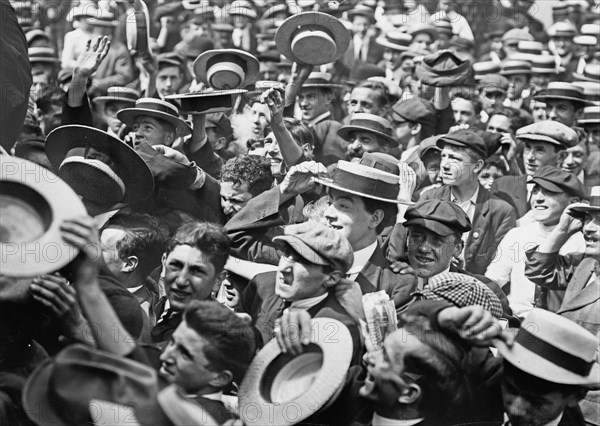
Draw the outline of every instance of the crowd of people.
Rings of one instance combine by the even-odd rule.
[[[0,425],[450,425],[574,426],[600,424],[600,2],[596,0],[492,0],[485,2],[438,0],[323,1],[319,0],[135,0],[62,2],[1,0],[0,82],[2,86],[0,171]]]

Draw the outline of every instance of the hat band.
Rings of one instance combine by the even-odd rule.
[[[168,114],[177,118],[179,118],[175,111],[171,107],[164,105],[152,102],[136,102],[135,108],[151,110]]]
[[[215,55],[209,59],[206,63],[206,69],[210,69],[214,65],[225,62],[230,62],[235,64],[245,70],[246,66],[246,61],[236,54],[225,53],[223,54],[219,54]]]
[[[590,199],[590,206],[595,207],[600,207],[600,196],[591,196]]]
[[[583,76],[585,77],[593,80],[596,81],[599,79],[600,79],[600,74],[594,74],[590,73],[587,69],[584,69],[584,71]]]
[[[556,90],[548,90],[545,95],[546,98],[559,97],[564,97],[577,98],[581,100],[582,101],[584,101],[584,98],[580,92],[574,90],[564,89],[558,90],[554,89]]]
[[[522,327],[516,337],[515,341],[525,348],[558,366],[581,376],[587,376],[591,371],[594,361],[587,362],[579,357],[569,354],[558,348],[539,338]]]
[[[355,119],[350,121],[350,126],[355,126],[368,128],[378,132],[383,133],[389,136],[391,136],[392,129],[385,126],[377,121],[361,119]]]
[[[398,185],[367,177],[355,174],[345,170],[337,168],[333,174],[332,179],[335,184],[343,188],[365,194],[374,195],[378,197],[393,200],[397,198],[399,190]]]

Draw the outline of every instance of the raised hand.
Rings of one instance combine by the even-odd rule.
[[[280,192],[283,194],[291,194],[295,195],[303,193],[313,188],[316,184],[313,180],[314,177],[320,177],[326,175],[327,170],[323,164],[312,161],[308,161],[291,167],[280,186]]]
[[[285,90],[281,87],[275,87],[267,90],[261,95],[260,100],[261,103],[265,103],[269,108],[271,113],[269,124],[274,123],[278,124],[283,123],[283,112],[285,107],[284,102]]]
[[[98,37],[92,46],[92,40],[88,40],[85,50],[79,56],[74,71],[74,75],[83,78],[88,78],[93,75],[107,55],[110,48],[110,42],[107,36],[102,37]]]

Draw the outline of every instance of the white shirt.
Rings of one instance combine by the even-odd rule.
[[[361,35],[355,34],[353,39],[354,49],[354,58],[363,61],[367,61],[368,48],[370,41],[370,37],[367,35],[361,38]]]
[[[367,263],[375,251],[377,247],[377,240],[370,245],[360,250],[354,252],[354,259],[353,263],[351,267],[348,271],[346,275],[347,278],[354,281]]]
[[[416,425],[420,423],[424,420],[423,418],[413,419],[392,419],[381,416],[375,413],[371,422],[372,426],[394,426],[398,425],[405,426],[411,426]]]
[[[548,236],[555,226],[549,227],[543,225],[538,222],[533,222],[525,226],[521,226],[512,229],[504,236],[497,249],[496,255],[488,267],[485,276],[497,282],[502,286],[510,282],[510,293],[507,297],[514,314],[520,317],[525,317],[532,310],[535,296],[535,284],[525,277],[525,272],[526,251],[537,246]],[[569,253],[585,251],[585,243],[582,233],[577,233],[571,237],[559,251],[563,255]]]
[[[129,288],[126,289],[131,293],[134,293],[143,287],[143,285],[140,285],[140,286]]]
[[[320,296],[318,296],[301,300],[295,301],[292,302],[290,306],[294,308],[303,309],[309,309],[317,305],[325,299],[328,295],[327,291],[326,293]]]
[[[472,225],[474,219],[474,215],[476,207],[476,203],[479,191],[479,187],[478,185],[475,192],[471,198],[467,200],[459,203],[451,189],[451,201],[459,206],[467,215]],[[468,238],[470,231],[468,231],[463,233],[462,237],[463,245],[462,257],[464,258],[464,255]]]

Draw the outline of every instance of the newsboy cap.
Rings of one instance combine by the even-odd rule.
[[[543,120],[521,128],[517,130],[516,135],[517,139],[546,142],[557,145],[561,145],[564,149],[573,147],[578,144],[578,135],[574,130],[561,123],[551,120]]]
[[[273,242],[280,242],[289,245],[296,253],[309,262],[315,264],[324,266],[328,265],[344,274],[349,270],[353,262],[353,250],[348,241],[342,234],[323,224],[317,223],[313,221],[308,221],[303,223],[292,225],[285,227],[283,236],[278,236],[273,238]]]
[[[395,122],[402,121],[407,121],[420,124],[423,126],[434,127],[435,123],[435,110],[431,102],[417,97],[406,100],[400,100],[394,104],[391,110],[391,117]]]
[[[577,177],[573,174],[552,166],[543,166],[532,176],[532,182],[551,192],[558,193],[565,193],[570,196],[575,196],[583,199],[585,195],[585,190],[582,184]]]
[[[456,232],[463,233],[471,230],[471,223],[466,213],[456,204],[449,201],[435,199],[431,200],[426,200],[408,208],[405,214],[406,221],[404,227],[416,226],[420,226],[430,230],[439,235],[446,236]]]
[[[452,50],[442,50],[434,54],[424,57],[422,62],[416,67],[416,75],[424,84],[437,87],[452,86],[458,86],[470,78],[473,72],[470,61],[468,60],[459,58]]]
[[[472,130],[462,129],[442,136],[436,142],[438,147],[443,148],[445,144],[470,148],[479,154],[484,160],[488,155],[487,146],[483,138],[478,134]]]

